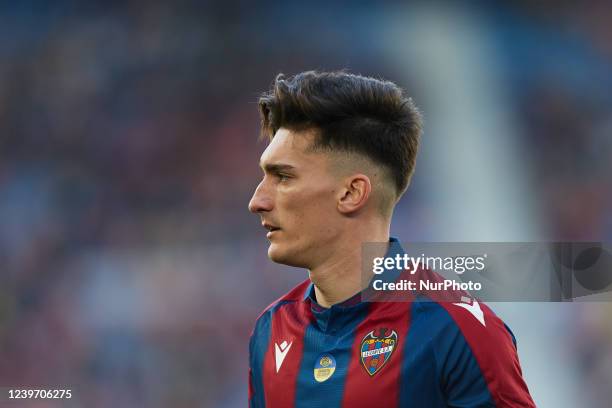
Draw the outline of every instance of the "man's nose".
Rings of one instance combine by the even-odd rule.
[[[248,205],[249,211],[253,213],[258,213],[271,210],[273,206],[273,202],[271,196],[266,190],[263,180],[257,187]]]

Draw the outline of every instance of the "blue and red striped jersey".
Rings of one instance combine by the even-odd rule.
[[[425,294],[419,294],[409,301],[395,302],[362,302],[359,294],[342,303],[324,309],[316,303],[313,285],[308,279],[268,307],[257,320],[250,341],[249,404],[251,408],[268,407],[509,407],[535,407],[521,372],[514,336],[508,327],[486,305],[475,300],[462,304],[435,300]]]

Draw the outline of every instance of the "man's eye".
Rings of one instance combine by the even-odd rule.
[[[285,181],[289,179],[291,177],[285,174],[278,174],[277,176],[280,182],[281,181]]]

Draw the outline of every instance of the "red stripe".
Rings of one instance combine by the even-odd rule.
[[[462,307],[445,302],[438,303],[445,308],[460,328],[480,367],[493,399],[498,407],[535,407],[523,377],[516,349],[508,332],[503,323],[486,305],[479,302],[486,326],[482,325],[471,313]]]
[[[342,406],[348,408],[360,406],[387,407],[397,407],[399,399],[399,386],[401,379],[401,369],[403,357],[403,351],[408,331],[410,316],[411,303],[407,302],[396,303],[386,302],[370,303],[367,317],[357,328],[345,384]],[[370,331],[374,330],[377,336],[379,328],[385,328],[389,330],[395,330],[398,336],[398,341],[392,354],[382,368],[372,376],[366,371],[361,361],[361,343],[363,339]]]
[[[271,335],[269,345],[264,359],[263,376],[266,407],[270,408],[277,407],[284,408],[294,406],[295,398],[296,383],[304,345],[303,339],[305,330],[312,320],[312,314],[307,302],[293,302],[282,306],[275,312],[272,321]],[[285,341],[291,345],[277,373],[275,351],[276,345],[280,345]]]

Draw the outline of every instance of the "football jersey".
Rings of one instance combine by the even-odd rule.
[[[326,309],[317,304],[313,284],[306,280],[267,308],[257,320],[250,340],[249,407],[322,407],[535,407],[522,376],[514,336],[508,327],[482,302],[463,296],[461,303],[436,300],[424,293],[416,293],[410,301],[386,302],[363,302],[361,294]]]

